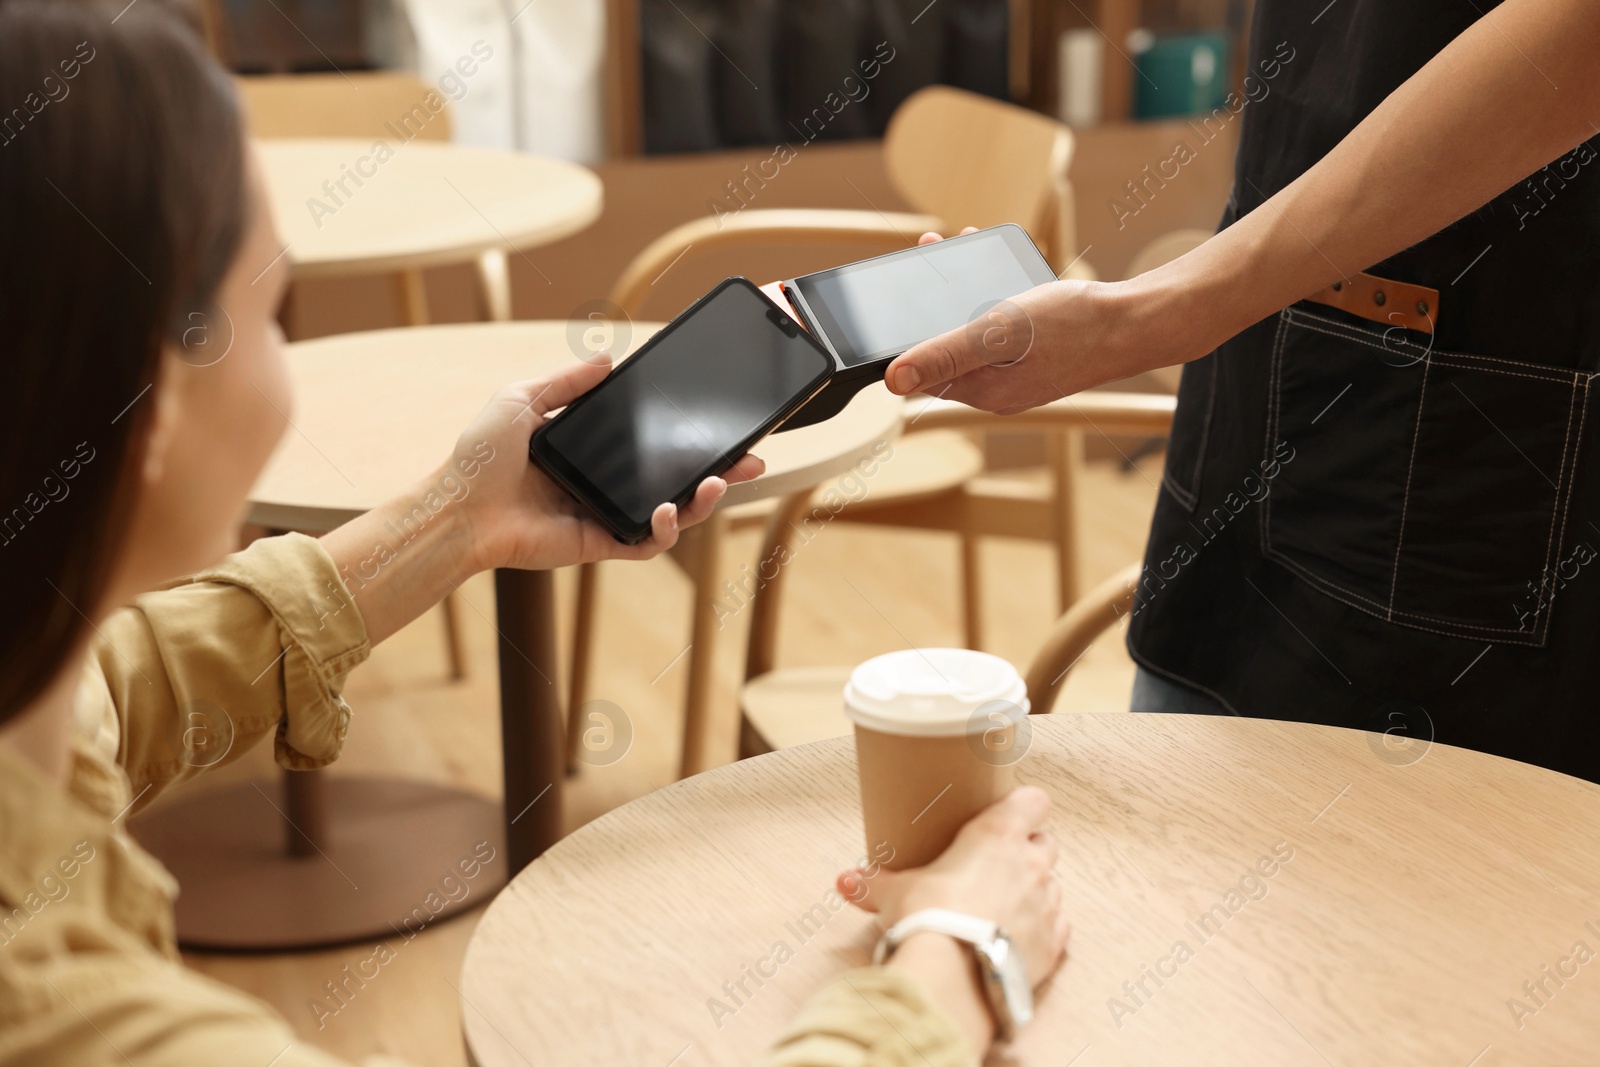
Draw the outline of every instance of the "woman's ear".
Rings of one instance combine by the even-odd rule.
[[[143,485],[150,486],[159,483],[164,476],[167,456],[179,418],[181,405],[177,394],[179,385],[168,371],[170,364],[169,355],[164,350],[159,376],[150,389],[150,399],[155,407],[146,441],[141,474]]]

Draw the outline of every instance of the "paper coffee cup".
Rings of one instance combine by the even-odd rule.
[[[885,842],[894,852],[882,865],[894,869],[922,866],[937,857],[972,816],[1011,790],[1015,763],[1026,750],[1029,736],[1027,687],[1013,666],[999,657],[964,649],[913,649],[876,657],[856,667],[844,691],[844,711],[854,725],[868,854],[877,856]]]

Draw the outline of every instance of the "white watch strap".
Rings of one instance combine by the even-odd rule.
[[[881,965],[898,945],[915,933],[932,932],[943,934],[971,944],[987,944],[1001,934],[997,923],[950,910],[933,908],[920,910],[902,919],[891,927],[880,940],[875,950],[873,959],[874,965]]]

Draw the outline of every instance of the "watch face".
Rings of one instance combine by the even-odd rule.
[[[992,946],[992,952],[1006,1002],[1012,1018],[1012,1030],[1019,1030],[1031,1021],[1033,1013],[1033,1001],[1032,990],[1021,955],[1014,950],[1009,940],[1002,937],[996,939]]]

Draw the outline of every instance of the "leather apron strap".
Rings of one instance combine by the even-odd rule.
[[[1439,292],[1432,288],[1387,279],[1364,273],[1358,273],[1346,280],[1305,298],[1384,325],[1399,326],[1432,335],[1439,313]]]

